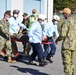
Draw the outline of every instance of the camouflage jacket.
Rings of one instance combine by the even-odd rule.
[[[29,22],[29,18],[25,19],[27,20],[23,19],[22,23],[28,28],[29,24],[28,26]]]
[[[9,38],[9,33],[10,35],[9,28],[9,22],[6,21],[2,19],[1,21],[0,19],[0,38],[10,39]]]
[[[60,34],[58,38],[60,40],[61,39],[62,40],[63,39],[62,45],[62,49],[76,50],[76,21],[72,18],[71,17],[69,18],[63,22],[61,26],[61,30]]]

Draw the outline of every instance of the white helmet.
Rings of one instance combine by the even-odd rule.
[[[54,19],[59,21],[60,19],[61,18],[57,15],[54,15],[53,18]]]
[[[40,13],[38,18],[44,20],[46,19],[45,15],[41,14]]]

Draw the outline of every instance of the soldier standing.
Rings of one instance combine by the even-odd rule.
[[[65,75],[74,75],[74,55],[76,48],[76,24],[75,20],[71,17],[70,18],[71,10],[68,8],[64,8],[62,12],[62,14],[65,20],[62,24],[61,27],[61,31],[59,36],[56,40],[55,42],[57,43],[59,41],[63,39],[62,46],[62,51],[61,51],[64,68],[64,71]]]
[[[9,14],[10,11],[6,11],[4,14],[4,18],[1,20],[0,21],[0,50],[5,50],[6,54],[7,54],[8,58],[7,62],[12,63],[16,62],[16,61],[11,59],[12,50],[11,47],[10,35],[9,28],[9,24],[8,20],[11,16],[10,12]]]

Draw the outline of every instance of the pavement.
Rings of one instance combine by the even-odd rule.
[[[62,60],[61,55],[61,43],[60,41],[57,45],[57,50],[55,55],[52,59],[54,62],[52,64],[48,62],[48,64],[46,66],[42,67],[40,67],[36,65],[28,65],[28,58],[26,58],[25,54],[24,57],[19,61],[15,63],[8,63],[2,60],[4,59],[0,58],[0,75],[64,75],[63,68]],[[22,43],[19,43],[18,41],[18,48],[21,53],[23,50],[23,48]],[[75,67],[76,65],[76,54],[75,56]],[[75,70],[75,75],[76,75],[76,71]],[[39,63],[37,62],[36,62],[37,64]]]

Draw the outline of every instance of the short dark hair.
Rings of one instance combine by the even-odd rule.
[[[13,14],[19,14],[21,12],[17,9],[15,9],[14,11],[13,9]]]
[[[24,17],[29,15],[27,13],[23,13],[22,17],[23,16]]]
[[[4,17],[7,13],[7,15],[11,16],[11,12],[12,11],[8,10],[4,13]]]

